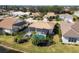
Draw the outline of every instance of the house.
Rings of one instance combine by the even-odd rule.
[[[28,16],[32,13],[28,11],[24,13],[27,15]]]
[[[47,18],[43,18],[43,22],[49,22]]]
[[[71,12],[70,7],[66,6],[65,8],[64,6],[64,13],[70,13]]]
[[[10,15],[15,16],[20,16],[25,15],[29,16],[30,14],[30,12],[26,12],[18,11],[10,11]]]
[[[62,36],[62,43],[75,44],[79,44],[79,21],[74,24],[66,22],[62,22],[61,26]]]
[[[27,23],[31,23],[36,22],[39,20],[35,20],[32,18],[26,18],[28,19],[24,19]]]
[[[44,18],[55,17],[57,15],[53,12],[48,12],[45,16],[44,14]]]
[[[6,17],[8,16],[6,15],[0,15],[0,21],[1,21]]]
[[[49,33],[50,34],[54,34],[53,30],[55,25],[55,23],[51,22],[47,22],[37,21],[39,22],[35,22],[31,24],[30,24],[28,28],[30,32],[34,32],[32,31],[39,32],[45,34]]]
[[[20,30],[21,29],[25,26],[26,26],[26,22],[17,18],[11,17],[5,17],[7,18],[3,18],[5,19],[1,21],[0,24],[0,32],[2,30],[3,33],[6,33],[11,34],[15,32]]]
[[[39,17],[41,13],[39,12],[32,12],[32,14],[30,15],[32,18],[37,17]]]
[[[61,19],[64,21],[66,21],[72,23],[73,23],[73,16],[68,14],[60,14],[59,17]]]
[[[42,21],[40,20],[35,20],[32,18],[28,18],[23,20],[27,21],[26,22],[30,24],[35,22]],[[47,18],[43,18],[42,22],[49,22]]]
[[[15,16],[20,16],[26,14],[24,12],[20,11],[10,11],[10,15]]]

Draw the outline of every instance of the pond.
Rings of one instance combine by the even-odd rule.
[[[16,51],[14,50],[8,49],[2,46],[0,46],[0,53],[22,53],[20,51]]]

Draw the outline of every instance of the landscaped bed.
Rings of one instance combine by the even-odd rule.
[[[0,36],[0,43],[6,46],[14,48],[25,52],[36,52],[34,53],[40,52],[40,53],[44,52],[47,53],[45,52],[49,53],[50,51],[50,53],[57,52],[55,53],[59,52],[63,53],[61,52],[69,52],[67,53],[72,52],[79,52],[79,46],[71,45],[65,45],[60,43],[62,42],[59,42],[59,38],[58,35],[55,35],[53,39],[55,42],[56,43],[49,46],[40,47],[39,45],[39,47],[32,44],[31,40],[30,40],[27,42],[22,44],[18,44],[14,42],[14,37],[12,36]]]
[[[27,37],[23,38],[23,37],[18,35],[18,36],[15,37],[14,40],[16,43],[21,44],[27,42],[28,42],[29,38],[28,37],[26,38]]]
[[[33,35],[32,38],[32,43],[37,46],[47,46],[52,45],[50,44],[54,41],[49,37],[48,36],[48,35],[40,33],[37,33]]]

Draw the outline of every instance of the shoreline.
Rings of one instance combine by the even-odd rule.
[[[3,44],[0,44],[0,46],[4,47],[4,48],[16,51],[20,53],[27,53],[25,52],[20,50],[10,47],[7,46]],[[5,53],[6,53],[6,52],[5,51]]]

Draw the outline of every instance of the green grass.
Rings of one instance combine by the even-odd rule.
[[[61,43],[58,35],[55,35],[53,39],[53,41],[56,43],[49,46],[43,47],[34,46],[31,41],[31,40],[28,42],[22,44],[18,44],[14,42],[14,37],[12,36],[0,36],[0,43],[13,48],[17,49],[27,52],[35,53],[33,52],[38,53],[38,52],[43,53],[44,51],[44,53],[48,52],[46,53],[55,53],[62,52],[60,53],[68,52],[66,53],[73,52],[79,52],[79,46],[71,45],[63,44]]]

